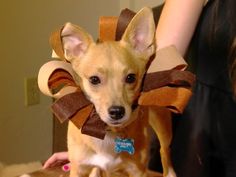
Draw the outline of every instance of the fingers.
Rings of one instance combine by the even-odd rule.
[[[50,168],[57,166],[59,166],[60,164],[60,166],[69,162],[68,157],[68,153],[66,152],[58,152],[60,153],[55,153],[44,163],[43,168],[43,169]]]
[[[68,163],[62,166],[62,170],[66,172],[69,171],[70,171],[70,163]]]

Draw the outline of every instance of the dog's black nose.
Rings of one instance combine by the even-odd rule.
[[[123,118],[123,117],[125,114],[125,108],[121,106],[111,106],[108,111],[109,111],[109,114],[111,118],[115,120],[119,120],[119,119]]]

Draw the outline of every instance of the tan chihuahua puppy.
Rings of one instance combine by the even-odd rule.
[[[161,120],[161,114],[170,114],[164,110],[152,108],[152,111],[139,108],[132,109],[132,105],[137,99],[139,95],[143,76],[146,70],[147,64],[151,55],[155,54],[155,26],[151,9],[145,7],[137,13],[128,26],[120,41],[109,41],[101,43],[94,42],[91,36],[83,29],[70,23],[66,24],[61,32],[64,51],[66,59],[71,63],[77,77],[76,81],[90,101],[94,104],[96,111],[100,117],[108,126],[107,132],[103,141],[99,139],[82,134],[81,132],[73,123],[69,123],[68,134],[68,148],[71,165],[70,177],[111,177],[115,176],[124,177],[147,177],[147,166],[149,158],[149,135],[148,128],[150,124],[160,140],[162,161],[164,172],[164,176],[173,177],[175,176],[171,163],[169,152],[169,147],[172,136],[171,129],[171,119]]]

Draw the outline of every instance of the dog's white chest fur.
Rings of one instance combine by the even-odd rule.
[[[74,139],[73,137],[68,137],[68,142],[71,146],[70,145],[71,156],[72,160],[81,165],[94,166],[99,167],[104,170],[109,171],[113,171],[115,167],[116,168],[122,163],[122,159],[119,154],[118,155],[115,151],[115,141],[116,135],[112,133],[108,132],[106,135],[104,140],[101,140],[93,137],[89,137],[86,135],[81,134],[81,133],[78,129],[76,135],[77,133],[78,138]],[[73,124],[69,124],[70,128],[69,131],[77,129]],[[77,143],[79,139],[80,143]]]
[[[83,163],[88,164],[99,167],[104,170],[108,171],[112,171],[118,166],[122,163],[122,159],[118,156],[119,157],[115,157],[107,154],[97,153],[99,154],[95,154],[88,158],[89,159],[84,159],[82,163],[83,165]]]
[[[115,135],[108,132],[104,140],[97,139],[95,138],[91,138],[95,140],[91,142],[88,144],[89,146],[91,145],[90,143],[92,143],[95,147],[96,145],[95,153],[92,155],[86,160],[84,160],[89,162],[87,163],[94,165],[94,166],[98,166],[102,169],[106,170],[110,170],[109,171],[118,166],[122,161],[120,156],[115,151]]]

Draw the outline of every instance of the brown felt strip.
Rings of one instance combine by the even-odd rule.
[[[190,88],[192,87],[195,80],[195,75],[188,71],[172,70],[167,70],[165,71],[161,71],[153,73],[149,73],[145,75],[143,85],[143,91],[147,92],[147,91],[169,85],[170,86],[181,86]]]
[[[118,41],[120,40],[123,34],[129,23],[135,15],[136,13],[132,11],[131,10],[126,8],[127,9],[122,10],[118,19],[116,31],[116,35],[115,40]]]
[[[63,28],[63,27],[53,32],[50,37],[49,42],[51,46],[54,51],[61,59],[65,59],[64,54],[63,46],[61,36],[61,32]]]
[[[106,127],[107,127],[106,123],[105,123],[101,120],[99,116],[96,112],[94,108],[89,117],[83,126],[81,130],[82,133],[85,134],[101,139],[104,139],[106,132]]]
[[[77,111],[87,106],[92,103],[90,101],[86,99],[85,95],[81,92],[75,92],[66,95],[59,99],[54,102],[51,107],[53,112],[60,121],[61,122],[63,122],[68,119],[75,115]]]
[[[110,41],[114,41],[115,39],[115,35],[117,24],[117,22],[118,18],[116,17],[107,17],[103,16],[99,18],[99,42]]]

